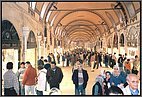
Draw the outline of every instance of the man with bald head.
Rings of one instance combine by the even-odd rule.
[[[140,95],[140,91],[139,86],[140,85],[139,82],[140,84],[138,76],[135,74],[128,74],[126,79],[128,84],[123,90],[124,95]]]

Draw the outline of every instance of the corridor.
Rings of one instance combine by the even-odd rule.
[[[1,1],[2,8],[1,21],[1,46],[2,50],[1,54],[2,58],[1,63],[1,71],[2,75],[1,78],[4,82],[4,74],[9,71],[7,63],[12,61],[13,67],[10,67],[10,71],[12,68],[11,74],[15,74],[21,68],[21,63],[25,63],[29,60],[31,65],[36,71],[38,69],[39,65],[38,61],[40,60],[43,66],[47,62],[66,62],[64,63],[70,67],[62,67],[62,64],[58,64],[57,66],[61,67],[64,76],[62,81],[60,85],[61,89],[63,95],[75,95],[75,88],[73,83],[71,79],[72,75],[72,67],[68,65],[74,65],[78,60],[85,61],[87,65],[83,67],[87,70],[89,75],[89,79],[86,90],[87,95],[92,95],[92,86],[94,85],[96,77],[101,71],[106,70],[112,71],[108,66],[112,68],[116,65],[119,69],[127,75],[132,73],[133,74],[138,75],[141,70],[140,65],[141,67],[141,51],[140,53],[141,46],[140,42],[141,34],[140,36],[141,28],[141,1],[127,1],[129,2],[121,1],[98,1],[94,1],[90,2],[86,1],[75,2],[75,1],[70,2],[46,1],[38,2],[34,1],[24,2],[15,2]],[[95,62],[99,66],[98,64],[103,63],[103,67],[91,72],[91,67],[88,66]],[[13,89],[13,83],[4,88]],[[126,79],[126,76],[121,75]],[[125,80],[122,84],[126,83],[127,84]],[[49,93],[44,92],[45,95]],[[22,81],[22,79],[19,80]],[[18,86],[17,89],[18,92]]]
[[[62,91],[62,95],[75,95],[75,87],[71,79],[72,75],[72,67],[62,67],[63,72],[64,76],[64,77],[60,85],[61,91]],[[91,68],[88,66],[84,66],[84,69],[87,70],[89,77],[89,78],[86,90],[86,95],[92,95],[92,88],[95,83],[95,79],[97,75],[101,74],[101,70],[112,71],[112,69],[111,68],[107,68],[103,67],[102,68],[100,67],[99,69],[95,69],[94,72],[91,72]]]

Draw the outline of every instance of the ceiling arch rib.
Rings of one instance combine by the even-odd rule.
[[[96,24],[92,23],[92,22],[86,20],[76,20],[69,23],[69,24],[65,25],[65,26],[62,31],[63,33],[61,34],[62,37],[64,35],[64,32],[68,31],[76,27],[85,27],[85,28],[89,28],[90,32],[95,33],[95,31],[97,29],[100,30],[97,28]],[[100,34],[102,33],[99,31]],[[80,23],[80,22],[82,22]],[[64,31],[64,30],[66,30]],[[76,23],[76,24],[75,24]],[[88,24],[89,23],[89,24]]]
[[[71,20],[67,18],[69,17],[73,17],[71,15],[75,14],[76,16],[80,16],[77,14],[79,14],[88,13],[86,14],[84,14],[86,18],[87,17],[89,13],[93,15],[88,18],[85,19],[94,23],[95,24],[99,24],[97,23],[98,21],[101,25],[101,22],[104,22],[106,25],[106,30],[107,29],[111,27],[111,25],[115,25],[116,26],[118,22],[117,23],[117,19],[120,21],[126,17],[124,14],[124,12],[126,12],[128,19],[132,17],[133,15],[132,13],[128,12],[130,10],[127,10],[128,6],[128,4],[123,4],[125,3],[121,2],[124,8],[125,9],[123,12],[120,6],[117,7],[121,9],[117,10],[112,9],[108,10],[104,9],[105,8],[112,8],[116,7],[116,5],[120,3],[120,2],[102,2],[104,3],[98,2],[77,2],[77,4],[73,4],[72,3],[73,7],[70,7],[70,2],[58,2],[59,3],[59,4],[54,7],[54,4],[57,3],[57,2],[36,2],[35,7],[35,12],[36,10],[36,6],[39,4],[43,5],[38,7],[40,15],[42,14],[42,16],[43,20],[47,20],[47,22],[51,23],[51,27],[53,23],[54,24],[53,27],[55,31],[53,33],[57,34],[57,36],[61,36],[62,34],[68,37],[68,39],[70,39],[74,41],[84,41],[82,40],[88,41],[89,38],[89,41],[94,41],[92,40],[96,38],[91,38],[96,36],[92,35],[92,33],[95,34],[93,33],[97,34],[100,33],[100,35],[107,32],[107,31],[102,32],[104,31],[101,29],[105,29],[103,26],[105,25],[103,25],[99,26],[99,25],[91,27],[90,26],[82,25],[81,24],[93,25],[86,22],[75,22],[71,25],[68,25],[70,22],[74,20],[79,20],[78,18],[74,18]],[[60,28],[59,30],[58,23],[60,23],[64,25],[67,25],[66,27],[64,26],[66,31],[63,30],[64,28]],[[136,8],[138,9],[134,9],[135,13],[136,14],[139,7],[130,4],[131,8]],[[102,19],[96,20],[90,19],[90,17],[98,17]],[[71,8],[68,10],[64,11],[61,12],[59,11],[63,9],[61,8]],[[99,33],[95,30],[96,31],[92,31],[96,28],[100,29]],[[102,9],[100,10],[93,10],[97,8]],[[122,14],[117,14],[117,12],[119,12]],[[52,8],[54,8],[57,7],[57,10]],[[105,14],[107,13],[111,14],[109,15]],[[83,19],[85,18],[81,17],[79,18]],[[86,7],[87,3],[89,6]],[[91,9],[91,8],[95,8],[91,10],[88,10]],[[58,15],[56,14],[59,12],[60,12]],[[56,31],[55,29],[57,29],[57,33]],[[80,28],[78,27],[83,26]],[[47,5],[46,6],[46,7],[43,6]],[[88,8],[90,8],[89,9],[85,9]],[[67,14],[69,15],[65,16]],[[61,20],[61,21],[58,20],[62,19]],[[66,21],[67,19],[69,21]],[[79,5],[81,6],[76,6]],[[96,13],[94,14],[91,13]],[[53,20],[55,19],[56,21]],[[48,5],[46,4],[48,3]],[[71,13],[69,14],[67,13]],[[105,4],[106,3],[108,4]],[[61,6],[58,6],[59,5]],[[49,14],[50,13],[52,14]]]
[[[53,26],[54,22],[55,21],[57,16],[58,16],[60,12],[56,12],[55,15],[50,23],[50,26]]]
[[[69,32],[69,33],[64,36],[65,37],[72,34],[73,33],[77,31],[81,33],[80,34],[83,32],[85,32],[90,36],[93,38],[95,38],[93,34],[92,33],[91,34],[89,30],[88,32],[88,30],[84,28],[85,29],[74,29]]]
[[[84,31],[79,30],[75,30],[70,33],[71,34],[66,35],[66,37],[70,37],[71,35],[78,34],[78,35],[87,34],[85,35],[91,39],[94,37],[88,33],[89,32],[82,30]]]
[[[101,3],[105,3],[105,2],[90,2],[95,4],[96,3],[97,6],[101,5]],[[88,10],[90,9],[88,9],[85,11],[89,11],[93,12],[91,11],[95,12],[93,11],[96,10],[95,13],[97,13],[97,10],[97,9]],[[119,3],[120,2],[110,2],[110,4],[115,4],[115,5]],[[108,10],[107,10],[108,8],[109,9],[109,8],[110,7],[106,7],[107,8],[107,9],[106,9],[105,8],[105,7],[104,8],[104,9],[99,9],[98,10],[103,10],[110,11]],[[48,11],[46,10],[45,14],[43,14],[47,16],[47,14],[49,11],[48,9]],[[59,3],[57,2],[44,2],[47,3]],[[36,6],[40,5],[38,4],[37,3],[42,3],[40,2],[36,2],[36,4]],[[51,10],[50,11],[53,11],[55,9],[47,8]],[[64,5],[60,3],[64,3],[63,2],[59,2],[60,4],[61,5],[65,6]],[[72,9],[74,10],[78,10],[81,11],[79,9]],[[99,15],[99,16],[103,18],[102,15]],[[68,2],[64,2],[66,3],[68,4]],[[109,2],[106,2],[107,3],[109,4]],[[110,9],[111,10],[112,10],[111,7]],[[102,19],[105,20],[105,19],[106,18]],[[119,10],[122,8],[118,9]],[[71,3],[70,1],[69,3]],[[112,8],[114,7],[110,6],[112,7]],[[81,1],[81,3],[82,3],[82,2]],[[87,2],[86,1],[86,3],[87,3]],[[84,2],[84,4],[85,4],[85,3]],[[97,3],[98,3],[98,4],[97,5]],[[105,5],[104,6],[107,6]],[[52,6],[51,5],[51,7],[52,7]],[[58,6],[57,7],[58,9]],[[95,8],[95,7],[94,6],[94,8]],[[59,12],[59,9],[58,10]],[[85,9],[84,8],[84,10],[85,10]],[[44,20],[45,20],[45,19],[44,18]],[[107,22],[106,21],[106,23],[107,23]]]
[[[75,41],[73,42],[77,41],[74,39],[83,40],[84,42],[88,42],[88,40],[91,44],[93,41],[93,40],[89,38],[86,38],[85,35],[80,36],[76,35],[72,35],[72,37],[68,38],[70,42],[71,41]]]
[[[61,17],[57,23],[57,25],[56,23],[54,28],[55,30],[54,29],[54,33],[57,27],[66,16],[72,13],[74,13],[74,10],[73,12],[69,12],[65,14],[65,15]],[[103,23],[101,22],[105,23],[105,24],[107,27],[103,28],[105,29],[109,27],[108,26],[106,21],[104,21],[106,20],[102,18],[103,17],[99,15],[95,12],[86,11],[92,13],[99,16],[101,19],[101,21],[99,22]],[[93,19],[92,21],[94,21]]]
[[[84,36],[85,37],[74,35],[76,36],[74,36],[69,39],[69,43],[72,42],[76,42],[80,40],[84,41],[84,43],[89,41],[90,43],[91,41],[89,38]]]
[[[64,16],[60,18],[60,19],[57,24],[60,23],[63,18],[72,13],[77,12],[76,10],[78,9],[75,10],[70,12],[66,12]],[[86,10],[86,11],[97,15],[101,18],[103,19],[101,20],[104,20],[107,25],[108,25],[106,21],[105,21],[105,17],[104,19],[98,12],[93,12],[89,10]],[[55,26],[55,28],[56,28],[56,27]]]
[[[52,3],[50,3],[50,6],[48,7],[48,10],[45,12],[45,16],[44,19],[43,19],[45,22],[51,23],[52,19],[54,18],[54,15],[56,20],[56,13],[58,13],[58,12],[54,12],[50,10],[55,9],[56,10],[56,8],[55,5],[57,5],[57,2],[52,2]],[[54,14],[53,16],[52,14]],[[52,17],[52,18],[51,17]],[[51,18],[51,19],[50,19]]]
[[[78,31],[78,30],[75,30],[75,31],[71,32],[72,34],[67,35],[65,38],[68,38],[68,39],[74,35],[78,35],[78,36],[81,36],[85,34],[85,37],[89,38],[91,41],[94,41],[96,38],[93,38],[92,35],[88,34],[88,32],[83,30],[83,31],[80,30]],[[80,32],[79,32],[80,31]]]
[[[69,35],[67,34],[71,34],[69,33],[75,30],[86,31],[88,32],[88,34],[92,35],[96,34],[92,32],[92,30],[86,27],[81,27],[83,26],[79,27],[81,26],[76,26],[72,28],[67,31],[64,36]]]
[[[113,28],[117,27],[116,26],[115,22],[112,16],[109,12],[106,12],[107,17],[108,17],[112,24]]]
[[[94,38],[93,33],[89,33],[91,32],[87,30],[89,29],[82,28],[84,29],[72,29],[69,33],[71,34],[76,31],[81,32],[79,33],[80,35],[82,31],[83,32],[86,32],[89,36],[90,38]],[[63,39],[59,37],[61,35],[57,36],[58,39]],[[67,35],[63,36],[66,37],[67,37]],[[69,34],[68,33],[68,35],[69,35]]]
[[[44,3],[42,9],[41,10],[40,17],[43,18],[46,10],[49,5],[49,3]]]
[[[84,19],[83,19],[77,19],[79,20],[74,20],[65,25],[63,25],[64,29],[67,29],[67,27],[72,27],[70,26],[77,25],[88,26],[89,28],[89,26],[93,28],[98,26],[95,26],[97,25],[92,22]]]
[[[48,22],[49,17],[51,13],[51,11],[50,10],[54,3],[55,2],[49,2],[49,4],[46,8],[45,12],[44,13],[43,20],[45,23]],[[45,3],[47,3],[46,1]]]
[[[90,39],[91,39],[90,37],[91,36],[86,33],[87,32],[82,32],[81,34],[78,32],[72,32],[74,33],[67,36],[69,38],[76,35],[80,35],[81,37],[84,36],[88,37]]]
[[[35,9],[35,10],[40,16],[42,9],[42,8],[44,4],[44,2],[36,2]]]
[[[71,37],[69,40],[69,42],[73,41],[74,42],[78,42],[76,41],[81,40],[85,42],[89,42],[87,41],[91,42],[92,41],[88,38],[85,38],[85,35],[84,37],[75,35],[76,36]]]
[[[123,22],[123,18],[124,18],[122,14],[122,11],[120,10],[114,10],[114,11],[116,14],[118,18],[119,22],[117,23],[122,23]],[[116,6],[113,4],[110,5],[114,8]]]
[[[76,27],[73,27],[67,30],[69,31],[65,32],[64,31],[65,35],[62,37],[66,37],[66,35],[67,35],[75,30],[85,31],[89,33],[88,34],[92,35],[92,38],[94,34],[91,29],[90,29],[86,27],[82,28],[78,26],[74,26]],[[56,37],[62,38],[60,36],[62,35]],[[60,33],[59,32],[59,34],[60,34]]]
[[[66,36],[68,34],[74,30],[79,29],[89,31],[87,32],[93,35],[96,34],[93,30],[92,32],[92,29],[88,27],[80,26],[75,26],[73,27],[69,28],[71,29],[65,30],[67,31],[62,33],[63,36],[62,37]]]

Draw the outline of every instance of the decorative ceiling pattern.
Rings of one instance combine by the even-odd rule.
[[[66,38],[71,41],[75,41],[92,42],[101,37],[104,35],[109,35],[110,33],[110,29],[112,28],[116,29],[116,26],[120,23],[125,23],[127,22],[129,18],[130,18],[137,14],[140,10],[140,2],[31,2],[35,11],[39,13],[40,17],[43,21],[49,23],[51,27],[52,26],[54,30],[52,33],[56,38],[57,39],[59,40],[63,38]]]

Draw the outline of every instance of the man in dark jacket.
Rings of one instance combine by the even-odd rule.
[[[38,61],[38,67],[39,65],[44,66],[43,56],[41,56],[41,57]]]
[[[58,88],[59,89],[60,89],[59,85],[61,82],[63,78],[63,74],[61,68],[57,67],[55,62],[51,62],[51,69],[50,67],[47,71],[47,73],[46,77],[48,82],[50,86],[50,89],[54,87]]]
[[[50,67],[51,69],[51,65],[50,62],[46,61],[48,60],[46,58],[44,61],[44,67],[47,71]]]
[[[119,68],[120,72],[123,71],[123,60],[124,60],[121,54],[119,54],[118,63]]]
[[[82,68],[82,64],[79,62],[77,62],[78,64],[77,63],[78,69],[74,70],[72,77],[73,82],[75,85],[75,95],[85,95],[85,89],[87,85],[88,79],[89,79],[87,71]]]

